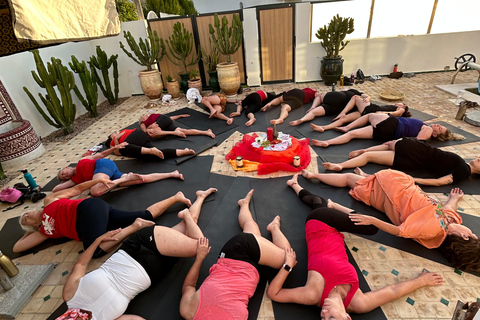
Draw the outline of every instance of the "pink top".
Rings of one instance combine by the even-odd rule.
[[[76,231],[76,225],[77,207],[81,201],[86,199],[78,199],[74,200],[66,199],[60,199],[51,203],[44,208],[42,214],[42,225],[39,230],[43,234],[50,238],[56,238],[67,237],[79,241],[80,240]]]
[[[200,288],[200,302],[196,313],[193,319],[198,320],[233,320],[248,319],[248,310],[247,308],[249,300],[253,295],[259,281],[259,274],[256,268],[249,263],[243,261],[224,258],[219,258],[217,262],[210,269],[210,274],[203,283]]]
[[[262,90],[260,90],[256,92],[260,97],[261,98],[261,102],[262,102],[267,98],[266,93]]]
[[[335,229],[320,221],[312,219],[306,223],[305,228],[308,256],[308,271],[312,270],[321,274],[324,279],[325,284],[320,302],[321,307],[328,295],[335,286],[342,284],[349,284],[352,286],[347,295],[344,301],[345,308],[349,305],[354,295],[357,291],[359,287],[358,277],[355,268],[350,264],[345,250],[344,235]]]
[[[155,114],[150,114],[148,118],[144,121],[143,122],[143,123],[147,128],[154,123],[155,123],[158,118],[161,114],[157,114],[153,113]]]
[[[315,94],[317,91],[310,88],[305,88],[301,90],[305,91],[303,92],[305,93],[304,96],[303,104],[309,103],[310,102],[314,100],[315,96]]]

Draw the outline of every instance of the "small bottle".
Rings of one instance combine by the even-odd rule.
[[[13,288],[14,286],[14,285],[4,270],[0,267],[0,286],[3,287],[4,290],[7,291]]]
[[[276,124],[274,124],[273,133],[272,138],[273,136],[273,140],[276,140],[278,137],[278,132],[276,126]]]
[[[393,73],[396,73],[398,69],[398,63],[396,63],[394,64]]]
[[[244,166],[243,161],[243,157],[241,156],[237,156],[236,159],[236,164],[237,168],[242,168]]]
[[[355,76],[354,73],[352,73],[350,78],[351,82],[351,84],[354,84],[355,80]]]
[[[340,87],[343,87],[344,85],[344,78],[343,73],[340,77]]]
[[[5,271],[9,277],[13,277],[17,275],[19,271],[17,267],[8,256],[4,255],[0,250],[0,265]]]
[[[332,86],[332,92],[335,92],[335,83],[333,83]]]
[[[30,187],[33,189],[37,187],[37,185],[34,179],[30,173],[29,173],[27,169],[23,170],[19,170],[24,174],[24,177]]]

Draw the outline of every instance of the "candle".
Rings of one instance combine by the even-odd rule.
[[[301,163],[300,162],[300,156],[296,155],[297,156],[294,156],[293,160],[293,164],[295,167],[299,167]]]
[[[268,141],[272,141],[273,139],[273,129],[270,127],[268,127],[267,130],[267,139]]]
[[[243,166],[243,157],[241,156],[237,156],[236,159],[236,164],[237,168],[242,168]]]

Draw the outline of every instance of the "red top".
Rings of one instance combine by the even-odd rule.
[[[71,177],[71,180],[77,184],[87,181],[92,180],[93,178],[95,167],[95,163],[97,159],[94,160],[90,159],[82,159],[77,163],[76,167],[76,171],[75,175]]]
[[[56,238],[67,237],[79,241],[80,240],[76,231],[76,224],[77,208],[79,204],[83,199],[69,200],[71,199],[59,199],[49,204],[43,209],[42,218],[42,225],[39,230],[43,234],[51,238]]]
[[[325,299],[334,287],[341,284],[351,284],[351,288],[346,297],[344,303],[345,308],[349,305],[354,295],[357,291],[359,287],[358,277],[355,268],[349,262],[344,243],[344,235],[335,229],[318,220],[309,220],[305,226],[306,239],[308,252],[308,271],[312,270],[318,272],[323,276],[325,283],[320,303],[321,307]]]
[[[302,89],[304,92],[305,93],[303,103],[304,104],[308,103],[314,100],[315,96],[315,94],[317,91],[310,88],[306,88]]]
[[[119,134],[123,132],[125,133],[118,139],[118,143],[120,144],[120,143],[124,142],[124,141],[130,134],[136,130],[137,129],[125,129],[121,131],[120,130]],[[115,146],[115,142],[113,138],[109,146]]]
[[[267,97],[266,93],[262,90],[260,90],[256,92],[260,97],[261,98],[261,102],[263,102]]]
[[[155,123],[158,118],[161,114],[157,114],[153,113],[155,114],[150,114],[148,118],[144,121],[143,122],[143,123],[147,128],[154,123]]]

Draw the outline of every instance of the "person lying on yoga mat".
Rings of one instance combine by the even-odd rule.
[[[351,319],[347,312],[360,313],[365,313],[410,293],[424,286],[437,286],[443,284],[444,280],[440,274],[423,271],[419,276],[413,279],[389,285],[379,289],[363,293],[359,287],[358,275],[353,265],[349,264],[344,242],[344,235],[339,232],[347,232],[370,235],[374,234],[379,230],[375,227],[370,225],[356,226],[349,218],[349,214],[352,210],[329,201],[302,188],[298,183],[298,173],[286,182],[304,203],[313,209],[306,219],[305,230],[308,253],[308,276],[305,286],[293,288],[282,288],[290,272],[281,269],[276,276],[270,283],[267,290],[268,297],[274,301],[285,303],[295,303],[307,305],[316,305],[321,307],[321,319]],[[285,256],[285,264],[293,267],[297,263],[295,251],[287,250]]]
[[[93,243],[95,239],[107,231],[128,226],[134,222],[137,217],[147,220],[153,220],[159,216],[172,205],[178,202],[190,206],[191,202],[182,192],[178,192],[173,196],[149,206],[146,210],[134,211],[127,211],[115,209],[103,200],[96,198],[76,199],[72,200],[71,198],[79,195],[100,182],[110,188],[111,180],[100,178],[79,184],[71,188],[52,193],[44,199],[44,208],[40,210],[34,210],[23,213],[20,217],[19,223],[26,232],[24,236],[16,242],[13,248],[13,252],[21,252],[32,248],[49,238],[57,238],[66,237],[83,243],[85,250]],[[99,257],[107,253],[101,245],[95,252],[95,257]]]
[[[105,143],[106,146],[115,146],[125,142],[129,143],[122,148],[114,151],[115,155],[121,155],[129,157],[148,160],[159,159],[168,159],[188,155],[195,154],[195,151],[187,148],[183,149],[178,149],[166,148],[161,150],[157,148],[151,143],[151,139],[148,134],[140,130],[134,129],[125,129],[118,132],[116,131],[110,135]]]
[[[308,103],[314,100],[317,92],[313,89],[309,88],[299,89],[295,88],[288,91],[279,95],[260,109],[265,112],[268,108],[282,104],[281,111],[278,119],[269,120],[271,124],[282,124],[287,117],[290,111],[296,109],[300,107],[304,104]]]
[[[230,117],[235,117],[240,115],[243,109],[245,110],[245,115],[249,120],[244,124],[247,126],[251,126],[256,120],[254,113],[259,111],[268,103],[278,96],[273,92],[268,92],[261,90],[255,92],[248,95],[243,99],[237,101],[237,111],[230,114]]]
[[[348,104],[330,124],[321,126],[311,123],[310,126],[315,131],[322,132],[333,129],[343,125],[354,121],[364,115],[372,113],[383,113],[390,114],[397,117],[411,117],[411,114],[408,109],[408,106],[402,103],[397,103],[393,105],[383,105],[371,104],[370,99],[366,99],[361,96],[353,96]],[[356,106],[356,111],[352,109]]]
[[[245,198],[238,201],[240,208],[238,218],[239,224],[243,231],[229,239],[221,250],[216,264],[211,267],[209,276],[205,279],[197,291],[196,286],[202,262],[210,250],[207,242],[199,242],[196,259],[185,279],[182,290],[182,296],[180,304],[180,313],[184,319],[212,319],[213,314],[215,319],[248,319],[248,300],[253,296],[259,281],[258,265],[265,265],[278,269],[284,264],[285,250],[292,250],[289,242],[280,230],[280,217],[278,216],[266,227],[272,234],[273,243],[261,236],[258,225],[253,219],[249,208],[249,204],[254,190],[252,189]]]
[[[426,195],[415,183],[412,177],[402,172],[390,169],[385,169],[367,177],[353,173],[329,173],[323,174],[310,172],[306,170],[302,170],[302,175],[308,179],[315,178],[328,185],[339,187],[350,187],[350,195],[355,199],[363,202],[386,214],[392,223],[388,223],[371,216],[359,214],[350,214],[350,219],[357,225],[373,225],[386,232],[396,236],[412,239],[429,249],[440,248],[454,267],[467,271],[480,272],[480,257],[478,253],[480,242],[477,236],[467,227],[462,224],[462,218],[456,211],[458,202],[463,196],[463,192],[458,188],[453,188],[444,206],[436,200]]]
[[[122,148],[128,144],[124,142],[101,153],[85,157],[80,160],[74,168],[68,166],[60,170],[57,175],[58,179],[63,182],[54,187],[52,191],[55,192],[69,188],[86,181],[103,178],[112,180],[112,183],[108,187],[101,183],[96,184],[90,188],[90,194],[95,197],[102,195],[117,186],[126,186],[145,183],[148,183],[170,178],[177,178],[183,180],[183,175],[176,170],[169,173],[154,173],[141,175],[132,172],[125,174],[119,171],[117,166],[112,160],[103,158],[108,151],[112,152],[118,147]]]
[[[63,288],[63,298],[66,302],[70,312],[75,309],[81,309],[92,313],[94,319],[112,320],[117,319],[144,319],[135,315],[124,315],[129,303],[136,295],[162,280],[177,261],[179,257],[194,257],[197,249],[197,242],[207,241],[197,224],[203,200],[217,189],[211,188],[205,191],[197,191],[197,198],[190,208],[179,212],[177,216],[183,220],[172,228],[156,225],[150,221],[138,219],[130,226],[123,229],[112,230],[96,238],[76,262]],[[114,249],[122,238],[127,238],[117,251],[97,269],[87,273],[87,268],[90,261],[99,247]]]
[[[215,134],[213,133],[211,129],[205,130],[206,131],[195,129],[186,129],[178,127],[174,125],[173,120],[186,117],[190,117],[190,114],[185,114],[173,116],[168,116],[161,114],[152,113],[140,117],[139,122],[140,128],[145,132],[152,138],[161,138],[168,135],[173,135],[185,138],[186,136],[191,135],[204,135],[212,137],[210,138],[215,138]]]
[[[297,126],[304,122],[313,120],[316,117],[326,116],[339,114],[342,110],[351,100],[353,96],[360,96],[365,102],[370,101],[370,97],[366,94],[359,91],[355,89],[350,89],[342,91],[324,92],[326,93],[315,92],[315,99],[314,99],[311,107],[301,119],[295,120],[288,123],[292,126]]]
[[[326,141],[312,139],[313,146],[326,147],[330,145],[336,145],[348,143],[351,139],[373,139],[385,142],[405,137],[416,137],[422,140],[426,140],[431,138],[439,141],[458,140],[464,140],[463,136],[451,133],[446,127],[438,124],[431,124],[427,125],[420,120],[413,118],[398,118],[394,116],[386,114],[371,113],[363,116],[348,125],[344,127],[337,127],[336,130],[345,133],[342,135]],[[350,131],[351,129],[361,127],[361,128]]]
[[[350,152],[349,157],[350,159],[341,163],[335,163],[325,162],[321,164],[328,170],[339,171],[349,168],[361,167],[369,163],[374,163],[389,166],[400,171],[409,170],[420,170],[429,171],[436,174],[437,178],[414,178],[414,181],[419,184],[437,186],[445,185],[461,181],[468,178],[472,174],[480,174],[480,158],[477,158],[467,163],[457,154],[439,149],[430,145],[426,141],[415,138],[403,138],[401,139],[392,141],[365,149],[357,150]],[[361,174],[362,171],[359,169],[354,172]]]
[[[203,97],[200,102],[206,107],[207,107],[210,112],[209,118],[214,117],[221,120],[225,120],[228,125],[232,124],[234,120],[232,117],[228,117],[223,113],[225,110],[227,102],[230,103],[236,103],[237,101],[232,99],[228,99],[224,94],[218,93],[207,96]]]

